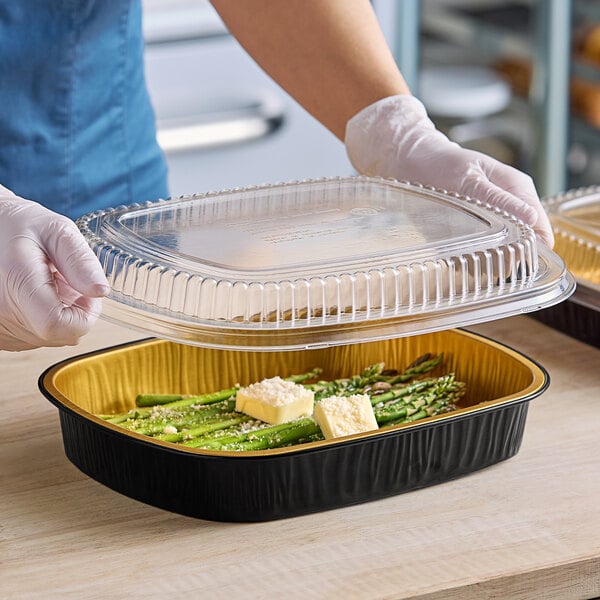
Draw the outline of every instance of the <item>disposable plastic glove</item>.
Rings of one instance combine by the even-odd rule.
[[[109,287],[98,261],[72,221],[47,209],[36,203],[18,197],[0,185],[0,350],[22,350],[45,346],[75,345],[81,336],[85,334],[96,320],[101,307],[101,297],[108,293]]]
[[[352,118],[347,124],[345,142],[348,155],[354,167],[360,174],[405,180],[461,194],[486,202],[519,218],[532,227],[543,242],[550,247],[555,244],[550,223],[538,197],[533,181],[528,175],[479,152],[463,148],[450,140],[434,126],[421,102],[411,95],[400,95],[386,98],[366,107]]]

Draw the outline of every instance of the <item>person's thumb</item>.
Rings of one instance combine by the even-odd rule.
[[[70,286],[82,294],[89,297],[103,297],[109,293],[110,287],[98,260],[75,225],[71,221],[59,219],[51,222],[45,229],[41,240],[44,245],[44,249],[50,261]]]

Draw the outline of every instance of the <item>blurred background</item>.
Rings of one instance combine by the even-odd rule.
[[[433,120],[453,139],[466,146],[486,152],[531,174],[541,195],[555,194],[573,187],[597,184],[600,165],[600,2],[596,0],[373,0],[373,5],[389,43],[413,92],[424,101]],[[160,141],[169,161],[171,193],[175,195],[261,183],[353,173],[342,144],[302,109],[259,69],[230,35],[207,0],[144,0],[144,24],[148,83],[157,114]]]

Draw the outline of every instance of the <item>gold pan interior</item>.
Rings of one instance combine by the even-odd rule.
[[[417,357],[427,352],[445,354],[444,362],[433,375],[455,371],[457,379],[467,383],[467,393],[461,402],[461,411],[482,403],[506,402],[540,392],[545,383],[545,374],[533,361],[498,343],[463,330],[450,330],[423,335],[310,350],[277,352],[257,352],[211,349],[154,339],[103,350],[56,365],[45,374],[42,385],[56,400],[80,413],[104,414],[124,412],[134,407],[136,395],[142,393],[165,393],[200,394],[228,388],[235,384],[245,385],[275,375],[286,376],[307,371],[317,366],[323,367],[322,379],[345,377],[356,374],[369,365],[383,361],[387,368],[403,369]]]

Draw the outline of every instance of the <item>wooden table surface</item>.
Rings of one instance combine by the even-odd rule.
[[[37,377],[46,367],[69,356],[145,336],[102,322],[76,348],[42,349],[20,353],[0,352],[0,599],[41,598],[220,598],[402,599],[548,599],[593,598],[600,595],[600,351],[568,337],[524,315],[472,328],[518,349],[541,363],[551,374],[550,390],[531,402],[522,446],[516,457],[457,480],[383,500],[301,517],[256,524],[235,524],[204,521],[166,512],[120,495],[79,472],[64,455],[57,411],[37,390]]]

